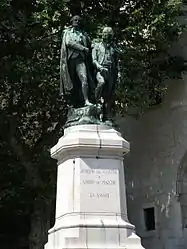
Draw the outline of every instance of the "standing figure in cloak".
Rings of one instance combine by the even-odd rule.
[[[110,27],[106,27],[103,29],[102,38],[102,42],[100,43],[95,44],[95,45],[92,51],[93,64],[94,64],[96,71],[96,76],[97,86],[95,92],[96,103],[104,105],[103,106],[103,116],[102,121],[110,121],[110,118],[111,108],[113,100],[118,73],[118,50],[116,46],[113,41],[114,34],[112,28]]]
[[[91,52],[91,43],[89,38],[87,34],[83,31],[82,26],[82,20],[80,16],[74,16],[71,20],[71,26],[64,30],[62,40],[61,52],[60,65],[60,94],[64,96],[68,104],[69,105],[75,107],[75,108],[92,105],[89,100],[89,87],[91,86],[92,80],[90,72]]]

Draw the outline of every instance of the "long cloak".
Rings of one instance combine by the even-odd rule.
[[[70,28],[66,28],[68,29],[65,29],[62,35],[61,55],[60,60],[60,94],[62,95],[69,96],[67,95],[73,92],[73,90],[75,82],[72,82],[68,64],[68,60],[72,56],[68,54],[68,49],[66,45],[66,43],[68,32],[70,32]],[[85,63],[87,72],[87,76],[88,84],[89,92],[88,90],[89,99],[93,99],[94,88],[95,86],[93,80],[93,67],[91,54],[91,52],[89,56],[85,58]],[[90,51],[91,49],[91,43],[88,36],[87,35],[85,36],[88,43],[88,48],[90,45]],[[78,84],[76,85],[81,85],[81,84],[77,82]],[[75,97],[77,98],[77,92]],[[80,80],[78,79],[77,79],[78,81]]]
[[[66,36],[68,31],[67,29],[63,32],[62,37],[61,51],[60,60],[60,93],[61,95],[65,95],[71,91],[73,87],[73,84],[70,77],[68,67],[68,57],[66,45]]]

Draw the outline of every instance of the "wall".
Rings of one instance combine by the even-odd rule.
[[[166,249],[187,248],[187,243],[186,229],[182,228],[180,200],[176,189],[178,178],[184,176],[179,173],[181,161],[185,165],[184,155],[187,150],[187,76],[183,74],[183,80],[177,80],[169,84],[168,93],[163,104],[145,114],[137,120],[129,117],[120,120],[120,127],[125,138],[131,142],[131,152],[125,158],[125,173],[127,188],[128,211],[129,219],[136,227],[136,231],[142,238],[142,242],[146,249]],[[143,207],[155,206],[156,231],[146,231],[144,226]]]

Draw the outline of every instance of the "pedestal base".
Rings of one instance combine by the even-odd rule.
[[[59,230],[54,230],[49,234],[49,238],[48,242],[45,247],[45,249],[59,249],[70,248],[74,249],[91,248],[96,249],[94,248],[104,249],[108,248],[115,249],[119,248],[130,249],[142,249],[140,238],[133,232],[129,229],[125,228],[114,228],[104,225],[100,223],[97,227],[86,227],[72,228],[67,231],[62,228]]]
[[[56,221],[54,227],[49,230],[48,242],[45,246],[45,249],[86,248],[107,248],[142,249],[140,238],[135,234],[133,225],[129,223],[127,215],[125,186],[123,166],[123,155],[129,151],[129,143],[123,139],[117,131],[108,127],[99,125],[83,125],[71,127],[65,130],[65,134],[51,150],[51,155],[58,160],[58,174],[57,189],[56,212]]]

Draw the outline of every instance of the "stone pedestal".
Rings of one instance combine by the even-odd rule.
[[[58,161],[57,195],[56,202],[56,219],[54,227],[49,230],[48,242],[45,246],[45,249],[86,248],[111,248],[138,249],[142,248],[140,238],[135,234],[133,225],[129,223],[127,215],[126,198],[123,163],[123,156],[129,152],[129,143],[121,137],[120,133],[115,130],[103,125],[78,125],[66,129],[64,136],[60,138],[58,142],[51,150],[51,156]]]

